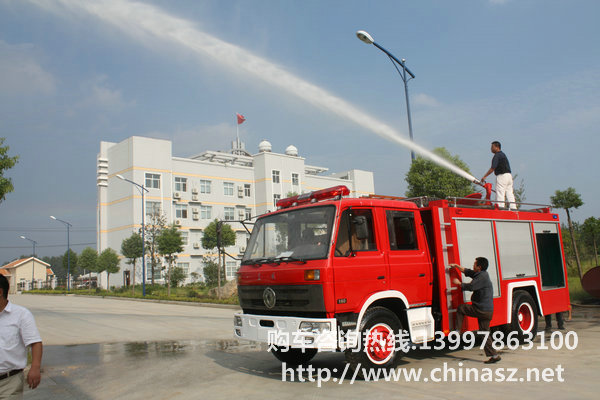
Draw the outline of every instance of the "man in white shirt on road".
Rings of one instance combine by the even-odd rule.
[[[32,359],[32,364],[26,379],[29,387],[34,390],[39,384],[42,376],[40,372],[43,348],[42,341],[31,312],[25,308],[8,301],[9,281],[4,275],[0,274],[0,400],[7,399],[13,400],[22,399],[25,378],[23,371],[27,365],[27,347],[31,345]]]

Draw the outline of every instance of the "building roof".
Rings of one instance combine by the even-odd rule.
[[[10,270],[15,269],[24,264],[34,259],[34,257],[30,257],[28,258],[24,258],[13,261],[0,267],[0,273],[6,276],[10,276]],[[54,274],[50,267],[51,265],[35,257],[35,262],[46,266],[46,272],[49,276]]]

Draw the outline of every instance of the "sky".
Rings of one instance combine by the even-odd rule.
[[[356,39],[356,30],[367,30],[379,44],[405,63],[416,77],[408,82],[414,142],[426,149],[444,147],[467,163],[473,176],[480,179],[491,164],[490,142],[499,139],[519,182],[524,182],[526,202],[548,204],[554,191],[574,186],[585,204],[571,213],[574,220],[582,222],[590,216],[600,217],[597,159],[600,119],[600,50],[598,46],[600,5],[597,1],[519,0],[392,1],[320,0],[139,0],[0,0],[0,135],[20,162],[4,175],[11,178],[16,189],[0,204],[0,264],[33,251],[21,234],[37,242],[37,256],[59,255],[66,250],[66,228],[49,215],[71,222],[70,241],[75,252],[95,245],[96,197],[96,158],[101,141],[119,142],[133,135],[173,140],[174,156],[188,157],[207,150],[227,150],[236,135],[236,112],[247,117],[239,132],[249,151],[256,154],[260,140],[269,139],[275,152],[282,152],[293,143],[307,164],[328,167],[331,173],[357,168],[374,172],[376,194],[403,195],[406,190],[405,176],[410,166],[410,150],[400,144],[408,137],[404,84],[385,53]]]

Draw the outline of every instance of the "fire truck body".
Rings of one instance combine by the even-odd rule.
[[[447,267],[453,262],[469,268],[476,257],[483,256],[489,260],[488,272],[494,287],[494,315],[491,325],[522,334],[537,331],[537,316],[568,310],[569,299],[558,217],[547,208],[524,211],[505,211],[467,199],[440,200],[384,198],[341,198],[349,189],[336,187],[280,201],[278,211],[258,217],[238,274],[238,294],[243,312],[235,315],[234,334],[237,338],[266,342],[285,336],[290,347],[335,350],[358,346],[359,339],[375,334],[384,336],[401,329],[408,331],[410,341],[415,344],[433,340],[437,331],[448,332],[462,328],[455,326],[457,305],[470,301],[470,295],[451,283],[454,277],[460,278],[456,270]],[[382,366],[392,359],[393,351],[378,350],[366,355],[366,362]],[[477,330],[476,319],[466,318],[462,330]],[[285,359],[291,361],[299,353],[291,353]]]

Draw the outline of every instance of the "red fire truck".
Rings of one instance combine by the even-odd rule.
[[[559,219],[548,206],[519,204],[519,211],[502,210],[488,198],[479,200],[480,194],[463,198],[434,199],[422,198],[405,199],[374,195],[360,198],[348,198],[349,190],[344,185],[279,200],[278,210],[261,216],[256,221],[238,273],[238,293],[242,312],[234,316],[234,334],[237,338],[274,344],[273,353],[279,359],[288,363],[305,363],[321,349],[346,351],[346,361],[352,365],[387,367],[395,365],[401,353],[394,344],[401,330],[407,331],[411,344],[422,344],[434,340],[436,332],[474,331],[478,328],[476,318],[465,318],[462,327],[456,327],[456,310],[459,305],[470,301],[470,292],[464,292],[451,281],[461,274],[447,265],[454,263],[470,267],[476,257],[486,257],[489,262],[488,272],[494,289],[494,314],[491,326],[520,336],[537,333],[538,317],[568,310],[569,298]],[[365,337],[364,350],[356,352],[352,348],[360,345]],[[285,336],[289,339],[284,348],[278,340]],[[361,340],[348,340],[352,333]]]

